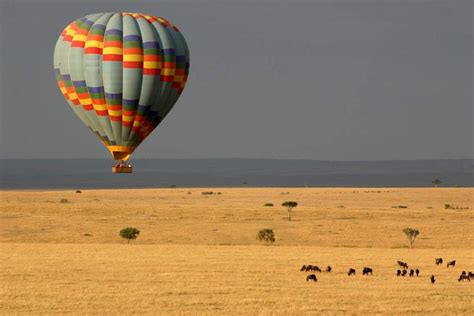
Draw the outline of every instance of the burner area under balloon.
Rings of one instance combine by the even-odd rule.
[[[133,169],[131,164],[128,163],[123,161],[118,161],[112,168],[112,172],[115,173],[132,173]]]

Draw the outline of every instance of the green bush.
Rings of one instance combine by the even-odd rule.
[[[141,232],[137,229],[132,227],[128,227],[121,230],[120,229],[120,233],[119,233],[122,238],[127,239],[128,244],[129,242],[129,241],[137,238],[140,233]]]
[[[256,236],[257,240],[265,242],[267,245],[271,243],[275,242],[275,235],[272,229],[267,228],[267,229],[260,229]]]

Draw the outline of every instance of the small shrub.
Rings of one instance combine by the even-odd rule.
[[[201,193],[203,195],[212,195],[215,193],[211,191],[206,191]]]
[[[415,242],[416,238],[419,234],[419,233],[418,229],[412,228],[405,228],[403,231],[408,239],[409,241],[409,245],[411,249],[413,244]]]
[[[267,229],[260,229],[256,236],[257,240],[265,242],[266,245],[270,244],[274,242],[275,242],[275,235],[272,229],[267,228]]]
[[[439,179],[435,179],[432,181],[432,185],[433,183],[435,187],[437,187],[443,182]]]
[[[69,203],[69,200],[64,198],[60,200],[61,201],[59,202],[64,204],[65,203]]]
[[[265,203],[264,206],[267,207],[272,207],[275,205],[272,203]]]
[[[176,188],[177,186],[173,184],[169,186],[171,187],[169,188]]]
[[[221,195],[222,195],[222,192],[219,192],[216,194]]]
[[[75,193],[82,193],[82,191],[80,190],[76,190]]]
[[[88,233],[85,233],[84,236],[89,237],[93,236],[92,235]]]
[[[137,229],[132,227],[121,229],[119,233],[122,238],[127,239],[128,244],[129,242],[129,241],[137,238],[140,233],[141,232]]]
[[[470,207],[465,207],[454,205],[449,204],[445,204],[445,209],[460,210],[470,209],[468,208]]]

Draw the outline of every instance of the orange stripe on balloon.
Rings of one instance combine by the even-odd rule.
[[[122,41],[118,41],[106,40],[104,43],[104,47],[117,47],[122,48],[123,44]]]
[[[143,49],[141,48],[124,48],[123,53],[126,54],[143,54]]]

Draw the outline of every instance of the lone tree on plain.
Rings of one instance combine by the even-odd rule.
[[[409,245],[411,249],[413,244],[415,242],[416,238],[419,234],[419,233],[418,229],[412,228],[405,228],[403,231],[408,239],[409,241]]]
[[[137,229],[132,227],[128,227],[121,230],[120,231],[120,236],[125,239],[127,239],[128,244],[130,240],[135,239],[137,238],[140,233],[141,232]]]
[[[272,229],[268,229],[260,229],[256,237],[259,241],[264,241],[267,245],[271,243],[275,242],[275,235]]]
[[[286,202],[282,203],[282,206],[287,208],[288,212],[288,220],[291,221],[291,213],[293,208],[297,207],[298,203],[294,201],[284,201]]]
[[[432,185],[433,183],[435,187],[439,187],[437,186],[439,185],[443,182],[439,179],[435,179],[432,181]]]

